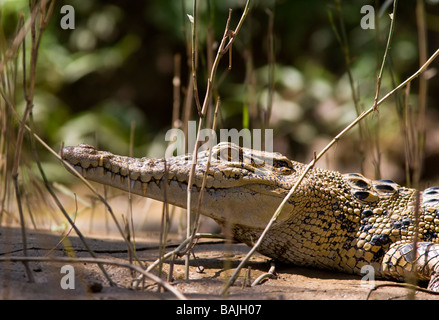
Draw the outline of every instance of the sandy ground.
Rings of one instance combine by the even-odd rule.
[[[30,262],[29,267],[35,279],[33,283],[29,282],[23,263],[0,261],[0,299],[96,299],[100,300],[111,299],[176,299],[170,292],[158,292],[157,285],[147,280],[143,289],[133,290],[131,284],[133,278],[129,269],[116,266],[106,265],[105,269],[117,286],[110,286],[100,269],[94,263],[82,263],[73,265],[75,276],[74,289],[63,289],[61,284],[68,273],[61,273],[61,269],[65,263],[55,262]],[[240,276],[226,298],[232,300],[248,299],[253,300],[291,300],[295,299],[354,300],[365,300],[371,289],[362,286],[361,277],[319,270],[287,266],[276,266],[277,279],[269,279],[259,285],[252,287],[245,285],[270,269],[270,262],[263,256],[256,254],[251,260],[248,268],[242,271]],[[175,261],[172,285],[189,299],[223,299],[220,293],[226,280],[230,277],[239,262],[248,251],[248,247],[242,244],[226,244],[220,241],[208,241],[197,245],[195,249],[197,260],[191,259],[190,280],[184,280],[184,262],[180,259]],[[72,253],[77,257],[91,257],[84,245],[77,236],[71,235],[61,244],[59,235],[46,231],[27,230],[28,256],[42,257],[67,256],[68,252]],[[127,247],[120,239],[87,238],[87,243],[98,257],[112,261],[129,262]],[[0,259],[5,259],[10,256],[24,256],[20,228],[0,228]],[[158,237],[154,236],[149,239],[137,239],[136,244],[138,257],[147,264],[155,261],[158,256]],[[408,299],[408,289],[397,287],[382,287],[371,293],[370,299]],[[431,295],[427,293],[417,292],[414,299],[439,299],[439,296]],[[391,284],[395,282],[376,280],[374,285]],[[197,272],[197,265],[204,268],[202,273]],[[171,249],[179,241],[170,241]],[[169,264],[164,264],[164,270],[169,271]],[[65,250],[69,243],[72,250]]]

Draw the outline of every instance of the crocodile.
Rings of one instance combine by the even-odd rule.
[[[365,266],[372,267],[376,278],[383,278],[401,281],[412,275],[423,281],[428,281],[428,289],[439,291],[439,187],[430,187],[421,192],[411,188],[403,187],[390,180],[372,180],[355,173],[345,174],[313,167],[305,176],[295,192],[290,196],[277,219],[268,231],[257,249],[259,253],[278,261],[295,265],[327,269],[352,274],[365,275]],[[229,142],[223,142],[207,150],[200,151],[196,156],[196,164],[191,185],[191,209],[197,208],[198,195],[203,192],[200,213],[214,219],[219,225],[229,228],[236,240],[252,246],[260,236],[275,211],[306,168],[304,164],[291,160],[279,153],[260,151],[241,147]],[[88,180],[115,187],[132,193],[162,201],[185,208],[187,204],[187,191],[192,163],[192,155],[183,155],[161,159],[137,158],[115,155],[106,151],[99,151],[87,143],[63,148],[61,153],[63,159]],[[203,178],[205,184],[202,190]]]

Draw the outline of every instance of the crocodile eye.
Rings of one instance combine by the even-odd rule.
[[[231,162],[243,162],[243,158],[242,149],[229,146],[228,147],[220,149],[216,159]]]
[[[281,175],[289,175],[293,173],[294,171],[294,170],[290,168],[283,167],[281,168],[274,168],[274,170],[272,170]]]
[[[291,164],[286,161],[282,160],[275,160],[273,163],[273,171],[281,175],[289,175],[295,172],[295,171]]]
[[[252,157],[251,160],[251,165],[256,168],[260,168],[265,166],[265,160],[257,159]]]

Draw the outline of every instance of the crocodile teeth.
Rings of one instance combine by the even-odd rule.
[[[175,172],[169,171],[167,173],[167,177],[169,181],[175,177]]]
[[[73,158],[73,159],[66,160],[67,162],[73,165],[77,165],[79,163],[81,166],[81,161],[78,159]]]
[[[179,182],[186,182],[187,180],[187,174],[183,172],[177,172],[176,177]]]
[[[135,180],[137,180],[139,178],[140,174],[140,172],[138,171],[131,171],[129,177],[130,175],[130,179]]]
[[[146,183],[141,183],[142,192],[145,196],[147,192],[147,190],[148,184]]]
[[[214,175],[214,179],[221,180],[223,176],[223,174],[220,170],[216,170],[213,175]]]
[[[90,166],[90,161],[89,159],[85,159],[80,162],[80,163],[83,168],[86,169]]]
[[[102,154],[99,159],[98,165],[100,166],[98,167],[103,167],[104,165],[104,158]]]
[[[106,173],[103,167],[102,166],[98,166],[95,170],[96,170],[97,175],[102,176],[104,176]]]
[[[213,186],[214,182],[214,178],[210,175],[209,174],[206,178],[206,186],[207,188],[211,188]]]
[[[90,163],[93,168],[94,168],[98,167],[99,163],[99,159],[93,158]]]
[[[120,167],[120,166],[116,164],[112,164],[111,167],[111,171],[114,173],[119,173]]]
[[[141,173],[140,178],[141,181],[144,182],[149,182],[151,180],[152,176],[152,174],[150,173]]]
[[[120,170],[120,175],[124,176],[125,177],[129,175],[129,171],[128,168],[124,167],[121,167]]]
[[[162,172],[153,172],[153,178],[156,180],[161,180],[164,175],[164,173]]]

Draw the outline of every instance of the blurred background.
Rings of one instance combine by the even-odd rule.
[[[172,127],[183,128],[187,120],[199,120],[191,91],[191,26],[188,14],[194,16],[191,0],[160,0],[136,1],[98,0],[90,1],[71,0],[56,2],[49,24],[43,35],[39,51],[33,116],[37,133],[53,148],[85,142],[117,154],[129,154],[132,141],[134,156],[163,157],[167,145],[165,134]],[[273,128],[274,150],[298,161],[307,162],[362,112],[373,105],[379,72],[386,47],[394,1],[338,0],[316,1],[255,0],[233,46],[229,71],[229,53],[224,56],[218,68],[213,97],[221,96],[221,105],[217,129]],[[401,90],[380,106],[379,110],[352,130],[319,162],[319,166],[343,172],[361,172],[371,178],[390,178],[403,185],[412,185],[414,171],[421,171],[421,188],[439,183],[439,99],[438,62],[434,61],[424,77],[427,89],[422,89],[420,78],[414,79],[408,91]],[[425,60],[439,48],[439,1],[400,0],[394,18],[393,36],[384,70],[379,97],[383,96],[416,71]],[[231,29],[236,28],[246,1],[228,0],[198,0],[196,27],[198,48],[197,70],[199,97],[203,101],[211,63],[224,31],[229,9],[233,9],[231,17]],[[0,10],[2,44],[10,45],[15,37],[20,14],[29,17],[28,1],[2,0]],[[47,153],[41,152],[42,161],[51,181],[67,183],[73,181],[60,164]],[[17,74],[15,95],[17,110],[23,112],[25,105],[22,88],[21,62],[16,62]],[[60,10],[65,4],[74,7],[74,29],[63,29],[60,23],[65,15]],[[363,20],[374,28],[364,29],[361,22],[369,11],[362,11],[367,4],[374,9],[373,20]]]

